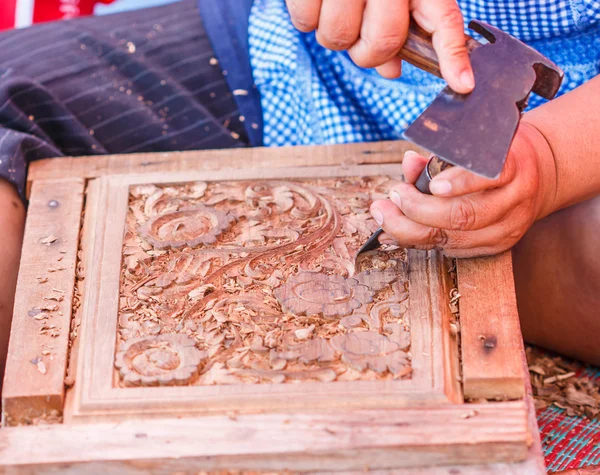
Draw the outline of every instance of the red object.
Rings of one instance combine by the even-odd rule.
[[[0,0],[0,30],[29,26],[34,23],[38,23],[52,21],[68,19],[93,14],[94,8],[97,3],[111,3],[115,0]]]
[[[17,0],[2,0],[0,3],[0,30],[8,29],[14,27],[16,3]]]

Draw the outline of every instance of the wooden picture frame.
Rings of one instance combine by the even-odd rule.
[[[501,473],[498,467],[527,469],[516,473],[541,473],[535,430],[525,378],[522,346],[512,278],[510,253],[493,258],[457,261],[456,268],[460,298],[460,322],[456,322],[448,304],[454,284],[448,272],[453,263],[434,252],[409,252],[408,266],[411,306],[418,308],[419,319],[411,320],[413,374],[409,380],[226,386],[120,387],[114,381],[119,281],[123,233],[130,186],[137,185],[202,181],[304,179],[327,176],[338,177],[400,175],[397,157],[410,145],[403,142],[343,146],[189,152],[54,160],[35,163],[28,174],[30,202],[2,402],[4,426],[64,419],[62,424],[32,427],[8,427],[0,432],[5,447],[14,447],[31,437],[58,448],[54,455],[45,449],[31,451],[23,461],[0,447],[0,464],[7,467],[40,470],[59,465],[113,468],[151,459],[149,472],[164,467],[194,467],[198,470],[225,469],[323,471],[377,469],[484,464],[486,473]],[[122,446],[103,455],[101,447],[116,436]],[[172,451],[160,443],[177,436],[178,448]],[[282,443],[269,443],[271,431],[277,431]],[[192,434],[207,445],[191,443]]]

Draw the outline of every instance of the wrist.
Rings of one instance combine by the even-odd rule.
[[[551,144],[540,128],[533,121],[529,121],[526,114],[522,120],[519,128],[524,138],[528,143],[530,151],[533,155],[537,165],[538,181],[538,191],[535,204],[535,219],[538,220],[547,216],[557,210],[558,178],[556,159]]]

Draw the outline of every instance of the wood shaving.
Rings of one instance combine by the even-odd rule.
[[[551,405],[564,409],[567,416],[583,417],[600,420],[600,385],[587,377],[579,375],[584,368],[582,364],[570,361],[559,356],[553,356],[542,352],[534,347],[527,347],[526,350],[536,409],[541,410]]]
[[[64,296],[62,295],[50,295],[44,297],[44,300],[49,300],[53,301],[60,302],[64,300]]]
[[[40,373],[45,375],[47,373],[47,369],[45,363],[41,360],[37,362],[37,369]]]
[[[53,235],[49,235],[41,240],[40,242],[45,245],[49,246],[55,242],[56,242],[58,238],[57,237]]]

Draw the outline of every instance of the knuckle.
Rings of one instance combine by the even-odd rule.
[[[323,46],[332,50],[344,50],[350,48],[354,43],[358,37],[358,34],[354,32],[349,28],[338,28],[332,31],[317,29],[317,41]]]
[[[447,57],[458,59],[467,58],[467,52],[466,47],[462,44],[451,42],[453,43],[448,43],[443,46]]]
[[[464,231],[473,229],[476,224],[476,215],[473,204],[470,201],[462,200],[454,202],[452,205],[449,218],[450,222],[450,228],[454,230],[462,230]]]
[[[292,22],[295,27],[301,32],[308,33],[314,31],[318,25],[318,21],[315,19],[310,19],[306,17],[297,15],[297,16],[292,17]]]
[[[440,248],[444,248],[448,244],[449,240],[449,236],[447,232],[443,229],[439,228],[429,228],[427,232],[426,238],[426,242],[431,246],[429,248],[433,247]]]
[[[458,7],[453,7],[441,13],[440,22],[440,27],[444,29],[455,30],[463,30],[464,26],[463,17]]]
[[[508,244],[508,247],[510,247],[518,242],[522,238],[526,231],[519,226],[508,230],[505,235],[505,240]]]
[[[400,34],[390,34],[388,35],[382,35],[367,41],[368,41],[368,47],[369,53],[372,57],[380,59],[385,58],[386,60],[392,57],[400,51],[404,43],[404,36]]]

